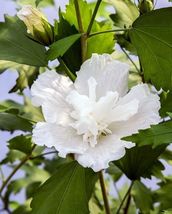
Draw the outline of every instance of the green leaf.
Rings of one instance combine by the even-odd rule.
[[[132,42],[137,50],[140,59],[144,74],[145,80],[154,84],[158,90],[159,89],[162,88],[166,90],[172,89],[172,39],[171,41],[172,35],[172,8],[162,8],[145,14],[138,18],[134,23],[129,33]]]
[[[17,136],[13,138],[8,141],[9,145],[8,144],[9,149],[16,150],[20,151],[26,154],[30,154],[32,151],[32,147],[31,136],[27,136],[21,135],[19,136]]]
[[[25,65],[23,67],[22,65],[18,71],[18,75],[19,75],[16,81],[16,85],[10,90],[10,93],[15,92],[19,90],[22,92],[25,88],[30,87],[33,83],[33,82],[37,77],[39,73],[39,69],[37,68]]]
[[[32,124],[25,119],[21,118],[17,115],[12,114],[3,112],[1,112],[0,115],[0,130],[15,131],[15,130],[30,131],[32,130]]]
[[[165,214],[172,214],[172,209],[168,209],[170,210],[166,210],[162,213]]]
[[[146,214],[150,213],[150,210],[153,209],[153,200],[151,191],[142,183],[139,181],[135,181],[132,188],[131,195],[133,196],[136,206],[139,210],[142,213]]]
[[[53,60],[57,58],[58,57],[63,56],[70,47],[81,37],[81,34],[76,34],[69,36],[59,40],[53,43],[50,47],[50,48],[47,53],[48,55],[48,60]]]
[[[138,134],[134,134],[131,136],[123,138],[124,140],[134,142],[139,146],[148,145],[154,146],[152,147],[154,148],[160,145],[164,144],[166,145],[171,143],[172,141],[172,121],[168,121],[157,125],[152,125],[151,128],[143,130],[140,130]]]
[[[165,93],[167,92],[163,92],[162,94],[161,92],[160,98],[161,104],[160,115],[163,117],[167,116],[168,111],[169,112],[172,112],[172,94],[171,92]]]
[[[126,150],[126,153],[124,157],[117,161],[112,162],[119,167],[125,174],[129,179],[134,180],[138,179],[141,177],[147,177],[149,178],[152,172],[152,169],[153,165],[157,163],[157,159],[164,150],[165,148],[161,146],[158,147],[154,149],[151,148],[151,146],[145,146],[139,147],[135,146],[135,147]]]
[[[80,41],[78,40],[72,45],[64,55],[62,58],[64,62],[70,70],[74,73],[79,70],[82,63],[81,52],[81,48]],[[77,34],[79,33],[75,26],[70,24],[67,20],[65,20],[60,10],[59,13],[59,23],[55,22],[55,30],[56,40],[59,40],[72,35]]]
[[[46,52],[45,48],[41,45],[33,41],[27,37],[27,34],[25,26],[22,21],[21,21],[16,17],[5,17],[5,23],[0,23],[0,50],[1,48],[0,55],[0,60],[6,60],[28,65],[35,66],[46,66],[47,64],[46,56]]]
[[[171,190],[172,186],[172,181],[170,176],[165,182],[162,182],[158,184],[160,187],[159,189],[154,192],[154,201],[160,203],[160,210],[164,210],[167,209],[172,208],[172,202],[171,204],[172,198]]]
[[[122,28],[131,26],[132,24],[136,19],[139,15],[139,11],[137,7],[133,2],[134,1],[128,0],[106,0],[107,3],[112,4],[115,8],[116,13],[115,14],[111,14],[110,16],[114,22],[115,26],[121,27]]]
[[[31,204],[32,209],[32,214],[70,214],[77,214],[75,213],[84,214],[89,214],[88,203],[92,193],[97,176],[91,169],[84,168],[80,166],[77,162],[74,161],[64,165],[49,179],[40,187],[35,195]]]

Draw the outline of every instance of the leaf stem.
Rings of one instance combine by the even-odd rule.
[[[31,160],[43,157],[44,156],[51,154],[55,154],[56,153],[57,154],[59,152],[55,151],[53,151],[49,152],[43,153],[37,156],[32,157],[28,158]]]
[[[120,214],[119,213],[126,199],[130,193],[131,190],[134,183],[134,181],[132,181],[128,189],[121,202],[118,209],[117,210],[116,214]]]
[[[138,72],[139,73],[140,73],[140,69],[138,68],[136,64],[132,59],[125,49],[121,47],[121,49],[123,52],[127,57],[136,69]]]
[[[79,31],[82,35],[81,36],[81,51],[82,61],[83,63],[86,59],[87,49],[87,35],[85,34],[82,22],[80,10],[78,0],[74,0],[75,9],[76,13],[77,20],[79,29]]]
[[[75,81],[76,77],[69,69],[66,65],[62,59],[62,58],[59,57],[58,59],[59,61],[63,66],[65,70],[65,72],[67,75],[72,81],[73,83]]]
[[[97,2],[94,9],[90,22],[87,30],[87,38],[89,36],[94,22],[97,12],[99,8],[100,4],[102,1],[103,0],[97,0]]]
[[[124,29],[120,28],[122,29],[115,29],[103,31],[101,31],[93,33],[90,34],[89,37],[95,36],[100,34],[111,33],[124,31],[128,31],[130,29],[128,28],[122,28]]]
[[[99,179],[102,192],[102,196],[103,196],[104,203],[106,214],[110,214],[110,208],[107,195],[106,189],[104,181],[103,173],[101,170],[99,173]]]
[[[31,153],[25,156],[22,160],[13,170],[7,178],[3,183],[0,189],[0,195],[8,183],[18,170],[29,160],[31,156],[34,149],[35,149],[36,145],[33,145]]]
[[[130,192],[127,199],[126,206],[124,208],[124,214],[128,214],[128,212],[131,200],[131,195]]]

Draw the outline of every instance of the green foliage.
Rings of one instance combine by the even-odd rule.
[[[151,209],[153,209],[153,199],[151,191],[142,183],[139,181],[135,181],[132,188],[131,194],[133,197],[136,204],[136,206],[139,210],[140,212],[145,214],[149,214]]]
[[[161,104],[160,115],[163,117],[167,116],[167,113],[172,112],[172,94],[171,92],[165,93],[167,92],[163,92],[162,94],[161,92],[160,98]]]
[[[162,88],[166,90],[172,90],[172,83],[171,79],[172,73],[172,43],[171,39],[172,35],[171,25],[172,13],[172,8],[163,8],[145,14],[140,17],[136,20],[132,26],[130,33],[131,40],[137,50],[140,59],[144,74],[145,80],[154,84],[158,89]]]
[[[47,64],[45,48],[37,43],[28,38],[25,26],[24,25],[18,18],[14,17],[5,17],[5,23],[0,23],[0,50],[1,48],[0,56],[0,60],[6,60],[28,65],[35,66],[46,66]]]
[[[171,143],[172,141],[172,121],[168,121],[157,125],[152,125],[151,128],[144,130],[140,130],[138,134],[133,134],[132,136],[126,137],[125,136],[124,140],[135,142],[138,146],[148,145],[152,145],[154,148],[160,145],[166,144],[166,145]]]
[[[160,207],[159,205],[161,211],[164,210],[172,208],[172,202],[171,204],[172,198],[171,191],[172,185],[172,181],[170,176],[169,178],[167,178],[165,182],[163,182],[159,183],[160,188],[158,190],[154,191],[154,200],[155,202],[159,202],[160,203]]]
[[[65,214],[72,213],[89,214],[88,206],[88,202],[91,196],[95,182],[97,178],[96,174],[91,171],[93,170],[83,168],[76,162],[72,162],[62,166],[52,177],[43,184],[37,192],[33,198],[31,205],[33,214],[56,214],[61,213]]]
[[[49,48],[47,55],[48,53],[48,60],[53,60],[59,57],[62,57],[71,46],[81,37],[81,34],[75,34],[70,36],[69,36],[63,39],[61,39],[53,43],[50,47],[50,50]]]
[[[157,159],[164,150],[164,147],[158,147],[154,149],[151,148],[151,146],[146,146],[138,147],[136,146],[126,151],[126,153],[124,157],[117,161],[112,162],[121,169],[129,179],[134,180],[138,179],[141,177],[150,177],[150,176],[152,173],[152,169]]]
[[[11,131],[11,132],[15,130],[30,131],[32,130],[32,124],[30,122],[23,118],[21,118],[17,115],[12,114],[4,112],[1,112],[0,115],[0,130],[4,130]]]
[[[30,87],[33,83],[34,79],[35,80],[39,73],[39,69],[34,67],[28,66],[24,66],[18,71],[18,75],[19,75],[16,81],[16,85],[9,91],[11,92],[15,92],[19,90],[22,92],[23,90],[29,86]]]
[[[30,154],[32,151],[32,147],[31,136],[27,136],[21,135],[19,136],[17,136],[13,138],[8,141],[9,145],[8,144],[9,149],[16,150],[20,151],[26,154]]]
[[[114,45],[113,33],[109,34],[107,34],[99,35],[95,37],[92,37],[88,39],[88,47],[87,56],[88,58],[91,57],[92,53],[100,53],[98,54],[105,53],[112,53]],[[80,11],[82,15],[82,20],[84,32],[86,32],[87,29],[92,16],[92,11],[90,5],[85,2],[87,1],[81,0],[83,1],[78,1],[79,3]],[[64,18],[72,25],[74,25],[77,30],[79,30],[76,16],[73,16],[74,13],[75,15],[75,7],[73,1],[74,0],[70,0],[69,3],[70,4],[66,6],[66,13],[63,13]],[[103,23],[103,22],[94,21],[94,22],[91,33],[95,32],[104,31],[110,29],[111,29],[111,24],[110,24],[106,22]]]
[[[139,11],[137,7],[133,2],[132,0],[107,0],[105,1],[113,5],[115,8],[116,13],[115,14],[111,14],[111,17],[114,22],[115,26],[123,28],[126,27],[130,27],[139,15]]]

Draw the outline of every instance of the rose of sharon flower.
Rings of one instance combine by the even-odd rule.
[[[77,77],[74,84],[66,77],[60,75],[52,71],[48,71],[40,75],[33,85],[31,90],[34,104],[42,107],[45,122],[41,122],[37,123],[33,131],[33,141],[39,145],[45,145],[48,147],[54,147],[59,153],[59,157],[65,157],[70,153],[75,153],[75,158],[83,167],[90,167],[95,171],[99,171],[108,167],[110,161],[118,160],[125,155],[125,148],[130,148],[136,145],[134,143],[121,140],[122,137],[137,133],[139,129],[144,129],[149,128],[151,124],[156,124],[161,120],[158,113],[160,106],[159,97],[151,92],[147,84],[139,84],[128,91],[128,65],[112,59],[110,55],[105,54],[101,55],[94,54],[91,58],[83,63],[79,72],[77,72]]]

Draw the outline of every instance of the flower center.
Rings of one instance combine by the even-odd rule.
[[[69,115],[75,120],[69,125],[76,129],[78,135],[83,135],[83,141],[90,144],[93,147],[95,147],[99,138],[103,135],[104,136],[112,134],[111,130],[107,127],[113,122],[125,121],[127,120],[138,112],[139,101],[136,99],[131,100],[127,102],[122,102],[119,100],[119,96],[118,92],[108,91],[105,96],[100,97],[97,101],[96,96],[96,88],[97,82],[92,76],[88,81],[88,95],[83,95],[79,94],[76,90],[71,91],[65,100],[72,106],[73,110]]]
[[[74,120],[74,122],[70,124],[74,129],[76,129],[78,135],[83,135],[83,141],[90,144],[93,148],[97,143],[98,139],[103,135],[107,135],[112,134],[111,130],[108,127],[110,121],[109,120],[107,116],[109,112],[113,107],[117,101],[118,99],[118,93],[116,92],[108,92],[106,96],[102,97],[97,101],[96,98],[96,87],[97,83],[95,79],[91,77],[88,81],[88,96],[79,94],[76,90],[71,91],[66,100],[73,107],[73,111],[71,112],[71,116]]]

